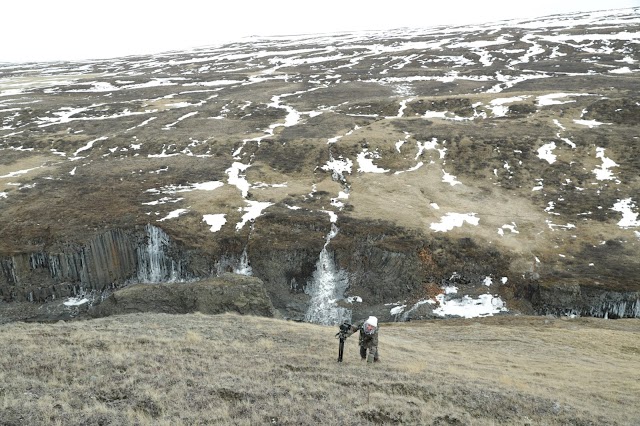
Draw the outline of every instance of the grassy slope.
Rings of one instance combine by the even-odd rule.
[[[27,424],[160,424],[422,424],[519,425],[602,424],[637,425],[640,418],[638,372],[640,368],[640,322],[636,320],[557,319],[524,317],[498,317],[479,319],[382,324],[380,342],[382,363],[369,365],[360,363],[355,336],[347,341],[344,364],[336,364],[337,344],[332,327],[229,314],[215,316],[144,314],[47,325],[16,323],[0,326],[0,425]]]

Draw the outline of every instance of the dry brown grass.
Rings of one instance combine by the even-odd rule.
[[[380,340],[381,364],[360,363],[355,337],[346,342],[344,363],[336,363],[337,345],[334,327],[228,314],[215,316],[189,315],[140,314],[47,325],[16,323],[0,326],[0,425],[130,425],[232,424],[237,425],[281,424],[286,425],[334,424],[347,425],[380,424],[453,425],[640,425],[638,372],[640,368],[640,322],[636,320],[555,319],[524,317],[497,317],[478,320],[456,320],[382,324]]]

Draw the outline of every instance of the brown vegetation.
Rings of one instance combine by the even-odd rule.
[[[512,317],[382,324],[380,334],[381,364],[360,363],[356,338],[347,339],[343,364],[336,363],[337,345],[334,328],[274,319],[227,314],[210,316],[197,313],[185,315],[137,314],[47,325],[16,323],[0,326],[0,425],[142,425],[221,424],[247,425],[270,424],[293,425],[328,424],[355,425],[374,424],[451,425],[636,425],[640,415],[638,404],[640,356],[638,320],[567,319]]]

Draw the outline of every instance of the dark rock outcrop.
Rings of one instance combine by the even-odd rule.
[[[190,256],[179,249],[161,228],[148,224],[144,229],[137,228],[127,229],[112,229],[96,236],[83,245],[73,245],[61,242],[58,249],[46,250],[30,253],[22,253],[0,259],[0,299],[7,301],[19,301],[44,302],[94,291],[100,292],[134,282],[158,282],[184,280],[194,277],[187,267]]]
[[[257,278],[231,274],[224,274],[220,277],[200,281],[184,283],[144,284],[133,285],[116,291],[101,303],[91,308],[88,313],[94,317],[99,317],[140,312],[153,312],[175,314],[182,314],[196,312],[207,314],[217,314],[229,312],[271,317],[275,316],[276,312],[267,294],[262,281]]]
[[[612,319],[623,318],[640,318],[640,291],[606,290],[612,286],[604,287],[596,283],[582,282],[567,279],[562,282],[555,282],[537,286],[532,296],[532,303],[539,314],[549,314],[561,316],[587,316]]]

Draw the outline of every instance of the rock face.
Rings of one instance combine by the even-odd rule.
[[[636,291],[613,290],[611,286],[605,286],[592,283],[580,283],[569,279],[562,282],[558,282],[537,286],[532,297],[533,302],[537,312],[541,314],[547,314],[567,316],[588,316],[613,319],[622,318],[640,318],[640,292]]]
[[[261,280],[253,277],[249,277],[232,274],[224,274],[219,277],[195,282],[156,284],[136,284],[114,292],[105,300],[89,310],[89,314],[94,317],[141,312],[151,312],[177,314],[200,312],[206,314],[216,314],[228,312],[236,312],[242,314],[272,317],[276,315],[276,311],[271,303]]]
[[[0,259],[0,295],[6,301],[20,301],[43,302],[58,298],[74,296],[94,291],[101,292],[132,282],[164,282],[188,279],[192,276],[183,263],[188,263],[188,255],[179,252],[166,233],[158,227],[148,225],[142,230],[132,230],[114,229],[98,235],[83,245],[68,246],[59,251],[40,251],[33,253],[24,253]]]

